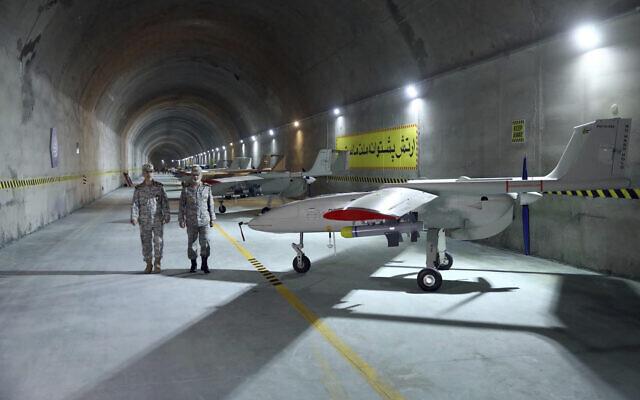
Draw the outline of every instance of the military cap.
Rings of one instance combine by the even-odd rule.
[[[147,163],[142,166],[142,171],[145,172],[154,172],[154,168],[152,164],[148,163]]]

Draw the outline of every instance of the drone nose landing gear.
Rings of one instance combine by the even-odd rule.
[[[311,266],[311,263],[309,259],[302,250],[304,246],[303,238],[303,234],[301,231],[300,236],[300,243],[296,244],[297,243],[292,243],[291,245],[297,255],[293,260],[292,265],[295,271],[299,273],[304,273],[308,272]]]

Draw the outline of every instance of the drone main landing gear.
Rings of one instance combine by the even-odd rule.
[[[224,214],[226,211],[227,210],[226,207],[222,201],[221,200],[220,205],[218,208],[218,211],[222,214]]]
[[[302,250],[304,246],[303,238],[303,234],[301,231],[300,236],[300,244],[292,243],[291,245],[294,250],[298,254],[294,257],[292,265],[295,271],[299,273],[304,273],[308,272],[311,266],[311,263],[309,259]]]
[[[438,229],[437,247],[437,251],[434,263],[435,268],[439,270],[448,270],[452,267],[453,263],[453,258],[450,254],[446,252],[446,237],[444,229]]]
[[[419,272],[417,279],[418,285],[422,290],[432,292],[438,290],[442,284],[442,277],[439,270],[449,270],[453,264],[453,259],[451,255],[446,252],[446,238],[444,229],[433,229],[427,229],[426,267]]]

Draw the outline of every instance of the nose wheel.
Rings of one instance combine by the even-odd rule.
[[[442,277],[439,271],[434,268],[428,267],[423,269],[418,273],[417,280],[418,285],[422,290],[430,292],[437,291],[442,284]]]
[[[300,233],[300,243],[292,243],[291,245],[297,255],[293,260],[292,265],[295,271],[299,273],[304,273],[308,272],[311,266],[311,263],[309,259],[302,250],[304,246],[303,237],[303,233]]]
[[[221,203],[218,209],[218,211],[222,214],[224,214],[226,212],[227,208],[222,204]]]
[[[296,272],[300,273],[304,273],[308,272],[311,266],[311,262],[307,256],[303,254],[304,255],[294,257],[292,264],[293,267]]]

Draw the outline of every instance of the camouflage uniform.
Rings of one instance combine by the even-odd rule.
[[[131,219],[139,222],[142,245],[143,258],[147,263],[151,262],[154,253],[157,260],[162,258],[163,248],[163,224],[170,223],[170,214],[169,203],[166,192],[161,183],[154,180],[148,186],[143,182],[135,187],[131,211]],[[152,239],[153,241],[153,253],[152,250]]]
[[[182,189],[179,208],[179,222],[183,223],[187,226],[188,240],[188,258],[194,261],[197,257],[196,240],[199,239],[201,257],[209,257],[210,253],[210,244],[209,239],[210,225],[216,218],[213,199],[209,185],[201,184],[190,185]]]

